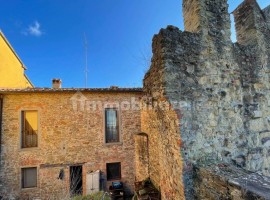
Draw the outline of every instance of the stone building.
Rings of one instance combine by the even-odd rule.
[[[127,192],[133,192],[135,179],[134,150],[134,134],[140,132],[140,111],[127,109],[125,107],[130,101],[138,101],[142,94],[141,89],[123,89],[118,88],[98,89],[34,89],[17,89],[1,90],[3,100],[2,111],[1,163],[0,184],[0,196],[10,199],[16,198],[25,199],[62,199],[69,197],[69,193],[89,194],[93,184],[87,175],[100,169],[102,184],[92,189],[107,189],[112,181],[122,180]],[[73,180],[74,173],[76,176]]]
[[[163,200],[221,199],[270,199],[270,86],[269,82],[270,64],[270,6],[262,10],[255,0],[244,0],[234,12],[237,40],[237,44],[231,41],[231,24],[227,0],[183,0],[183,9],[185,24],[185,32],[171,25],[153,37],[153,55],[151,67],[144,77],[143,90],[132,88],[127,89],[114,87],[106,89],[59,89],[60,80],[54,80],[54,89],[0,89],[2,106],[0,194],[5,197],[39,197],[47,199],[52,195],[56,198],[70,191],[72,180],[69,176],[73,170],[81,173],[81,182],[83,193],[87,193],[87,175],[100,169],[107,186],[112,178],[119,179],[119,173],[128,190],[133,192],[134,182],[150,178],[152,182],[160,191]],[[24,130],[29,127],[37,127],[29,132],[36,133],[37,137],[29,139]],[[114,129],[109,129],[110,136],[108,141],[105,127],[109,124],[113,124]],[[105,109],[114,107],[116,102],[124,102],[119,109]],[[26,179],[29,174],[37,174],[34,178]],[[30,184],[34,188],[23,188],[24,184]]]

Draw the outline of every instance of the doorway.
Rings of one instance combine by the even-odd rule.
[[[82,195],[83,190],[82,189],[82,166],[71,166],[70,169],[70,190],[71,196]]]

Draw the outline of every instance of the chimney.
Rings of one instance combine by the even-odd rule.
[[[55,77],[52,81],[52,88],[55,89],[60,89],[61,87],[62,82],[61,79],[55,79]]]
[[[119,87],[117,86],[110,86],[110,89],[115,90],[119,89]]]

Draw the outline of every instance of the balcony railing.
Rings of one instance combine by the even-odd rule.
[[[26,130],[22,131],[22,148],[25,148],[38,147],[38,130]]]
[[[108,126],[107,124],[106,129],[106,143],[120,142],[119,141],[119,135],[118,126]]]

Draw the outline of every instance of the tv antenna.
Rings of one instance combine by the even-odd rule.
[[[88,86],[88,44],[85,32],[84,34],[84,41],[85,55],[85,71],[84,69],[85,75],[85,88],[89,87]]]

